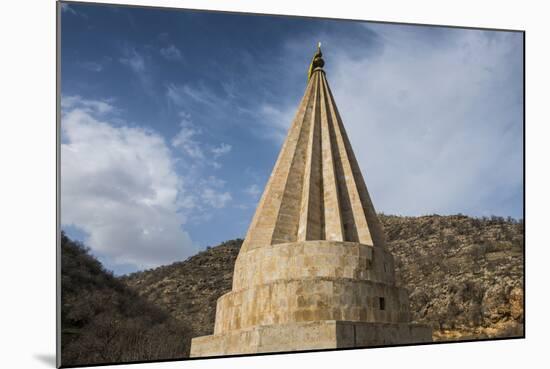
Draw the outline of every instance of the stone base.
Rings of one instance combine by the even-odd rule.
[[[336,321],[317,321],[275,325],[259,326],[249,329],[231,332],[224,334],[197,337],[192,339],[190,357],[218,356],[274,352],[298,351],[324,349],[362,347],[432,342],[432,332],[431,327],[425,325],[401,323],[376,323],[345,321]]]

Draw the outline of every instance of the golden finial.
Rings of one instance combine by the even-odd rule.
[[[321,42],[319,42],[318,41],[317,50],[313,57],[309,67],[308,74],[308,82],[315,68],[322,68],[324,65],[324,61],[322,58],[321,46]]]

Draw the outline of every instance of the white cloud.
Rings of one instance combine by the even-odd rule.
[[[428,213],[463,213],[509,215],[511,201],[521,205],[522,171],[522,54],[519,34],[458,30],[446,30],[441,35],[418,28],[379,25],[372,27],[382,38],[384,46],[379,54],[351,57],[345,53],[331,56],[326,62],[332,66],[327,75],[356,155],[378,210],[390,213],[418,215]]]
[[[75,15],[77,15],[77,13],[69,4],[63,3],[61,5],[61,9],[63,13],[69,13]]]
[[[144,57],[133,48],[129,48],[124,50],[124,57],[119,58],[119,61],[123,64],[128,66],[136,73],[141,73],[145,71],[145,62]]]
[[[176,135],[172,139],[172,146],[178,149],[187,159],[191,159],[193,163],[193,166],[200,166],[209,165],[216,169],[221,169],[221,164],[214,160],[228,153],[231,151],[231,145],[223,143],[208,150],[213,153],[213,158],[207,158],[205,154],[208,149],[203,148],[205,145],[200,142],[197,137],[202,133],[200,129],[195,127],[191,119],[191,115],[184,112],[180,112],[179,115],[181,118],[180,125],[180,129]]]
[[[234,80],[229,80],[231,81],[222,81],[221,84],[222,88],[226,95],[228,99],[234,99],[238,97],[237,85],[236,84]]]
[[[150,64],[151,65],[149,54],[143,53],[134,48],[127,45],[121,49],[122,56],[118,59],[120,63],[128,67],[135,75],[142,91],[146,93],[152,99],[157,101],[158,97],[155,91],[155,83],[154,76],[151,72]]]
[[[204,154],[200,144],[194,137],[201,132],[185,123],[181,123],[179,132],[173,138],[171,142],[172,146],[178,149],[184,153],[188,156],[193,159],[204,159]]]
[[[232,146],[228,144],[224,143],[221,143],[220,146],[215,147],[211,149],[211,151],[213,154],[215,158],[228,154],[232,149]]]
[[[277,107],[268,103],[264,103],[259,106],[258,110],[254,112],[259,117],[258,121],[264,128],[268,128],[263,132],[269,137],[281,144],[286,136],[295,114],[299,101],[295,104],[291,104],[283,107]]]
[[[212,107],[219,107],[223,104],[225,104],[225,100],[211,92],[207,87],[202,84],[195,85],[185,84],[181,85],[169,84],[167,88],[166,96],[176,105],[181,107],[191,102],[195,102]]]
[[[232,200],[232,196],[230,192],[225,189],[226,181],[212,175],[206,176],[201,176],[201,172],[195,165],[187,169],[189,174],[186,178],[188,181],[186,187],[193,190],[186,200],[190,203],[189,209],[186,213],[190,224],[194,224],[210,222],[215,214],[221,209],[225,208]]]
[[[257,199],[261,192],[261,191],[258,185],[256,184],[252,184],[243,191],[252,197],[252,198]]]
[[[213,167],[215,169],[220,169],[222,166],[216,159],[230,152],[232,147],[230,145],[223,143],[208,150],[204,148],[205,145],[197,138],[201,134],[201,130],[195,127],[192,122],[190,115],[183,112],[179,113],[182,118],[180,124],[180,128],[177,134],[171,139],[171,145],[182,153],[190,166],[194,167],[205,166],[205,165]],[[210,152],[211,156],[208,155]]]
[[[85,69],[94,72],[101,72],[103,69],[103,65],[100,63],[91,61],[89,62],[83,62],[79,64]]]
[[[201,186],[205,186],[217,188],[223,188],[227,182],[214,176],[209,176],[201,180]]]
[[[182,60],[182,54],[180,50],[174,45],[170,45],[169,47],[163,48],[160,49],[160,54],[165,58],[168,60],[173,61],[178,61]]]
[[[90,100],[84,99],[77,95],[72,96],[63,96],[61,101],[61,105],[62,109],[73,109],[77,108],[87,113],[93,113],[102,114],[109,113],[114,111],[114,108],[109,101],[94,100]]]
[[[201,197],[205,203],[212,207],[217,208],[221,208],[225,207],[228,202],[232,200],[232,195],[228,192],[220,192],[215,190],[211,188],[204,188],[201,193]]]
[[[221,164],[215,160],[228,153],[233,149],[231,145],[224,143],[211,147],[200,142],[198,136],[202,133],[201,129],[197,128],[191,119],[191,115],[183,111],[179,113],[182,119],[180,125],[180,130],[172,140],[172,146],[177,148],[183,153],[195,160],[195,165],[207,165],[217,169],[221,169]],[[196,88],[189,85],[182,85],[168,84],[166,87],[166,96],[168,100],[174,104],[177,108],[184,109],[195,103],[203,104],[210,107],[209,113],[220,108],[223,103],[222,99],[208,90],[204,85],[200,84]]]
[[[182,205],[193,206],[192,197],[183,187],[183,179],[175,172],[175,160],[163,138],[154,132],[139,128],[126,126],[116,127],[103,118],[106,112],[113,112],[113,107],[101,101],[85,100],[79,97],[63,97],[62,131],[64,142],[61,146],[61,185],[62,225],[76,225],[90,236],[86,242],[94,251],[108,258],[110,264],[132,264],[140,268],[150,267],[181,259],[195,253],[196,249],[187,232],[181,229],[185,219],[180,212]]]
[[[205,153],[196,137],[201,132],[194,127],[189,114],[180,113],[180,129],[168,144],[164,138],[152,130],[129,126],[119,117],[120,111],[108,100],[91,100],[76,96],[63,96],[62,104],[61,184],[62,226],[72,225],[84,231],[88,237],[85,241],[109,268],[117,269],[123,265],[141,269],[160,265],[183,259],[197,252],[199,248],[192,241],[186,229],[193,224],[210,220],[217,210],[225,207],[232,199],[231,193],[225,189],[225,181],[211,175],[204,176],[204,166],[214,163]]]

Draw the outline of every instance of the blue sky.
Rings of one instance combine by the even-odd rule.
[[[522,34],[517,33],[298,18],[229,14],[77,4],[63,5],[61,43],[62,142],[61,146],[62,225],[69,235],[85,242],[107,267],[120,274],[184,259],[209,245],[244,235],[305,87],[307,69],[317,41],[322,41],[328,79],[377,210],[389,214],[411,215],[464,213],[475,216],[492,215],[523,217]]]

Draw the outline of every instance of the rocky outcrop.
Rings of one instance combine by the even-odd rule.
[[[439,340],[480,338],[523,335],[523,224],[510,219],[506,220],[498,217],[476,219],[459,215],[455,216],[430,216],[409,218],[388,216],[382,217],[388,237],[388,245],[395,258],[398,281],[409,290],[414,321],[431,324],[434,329],[434,339]]]

